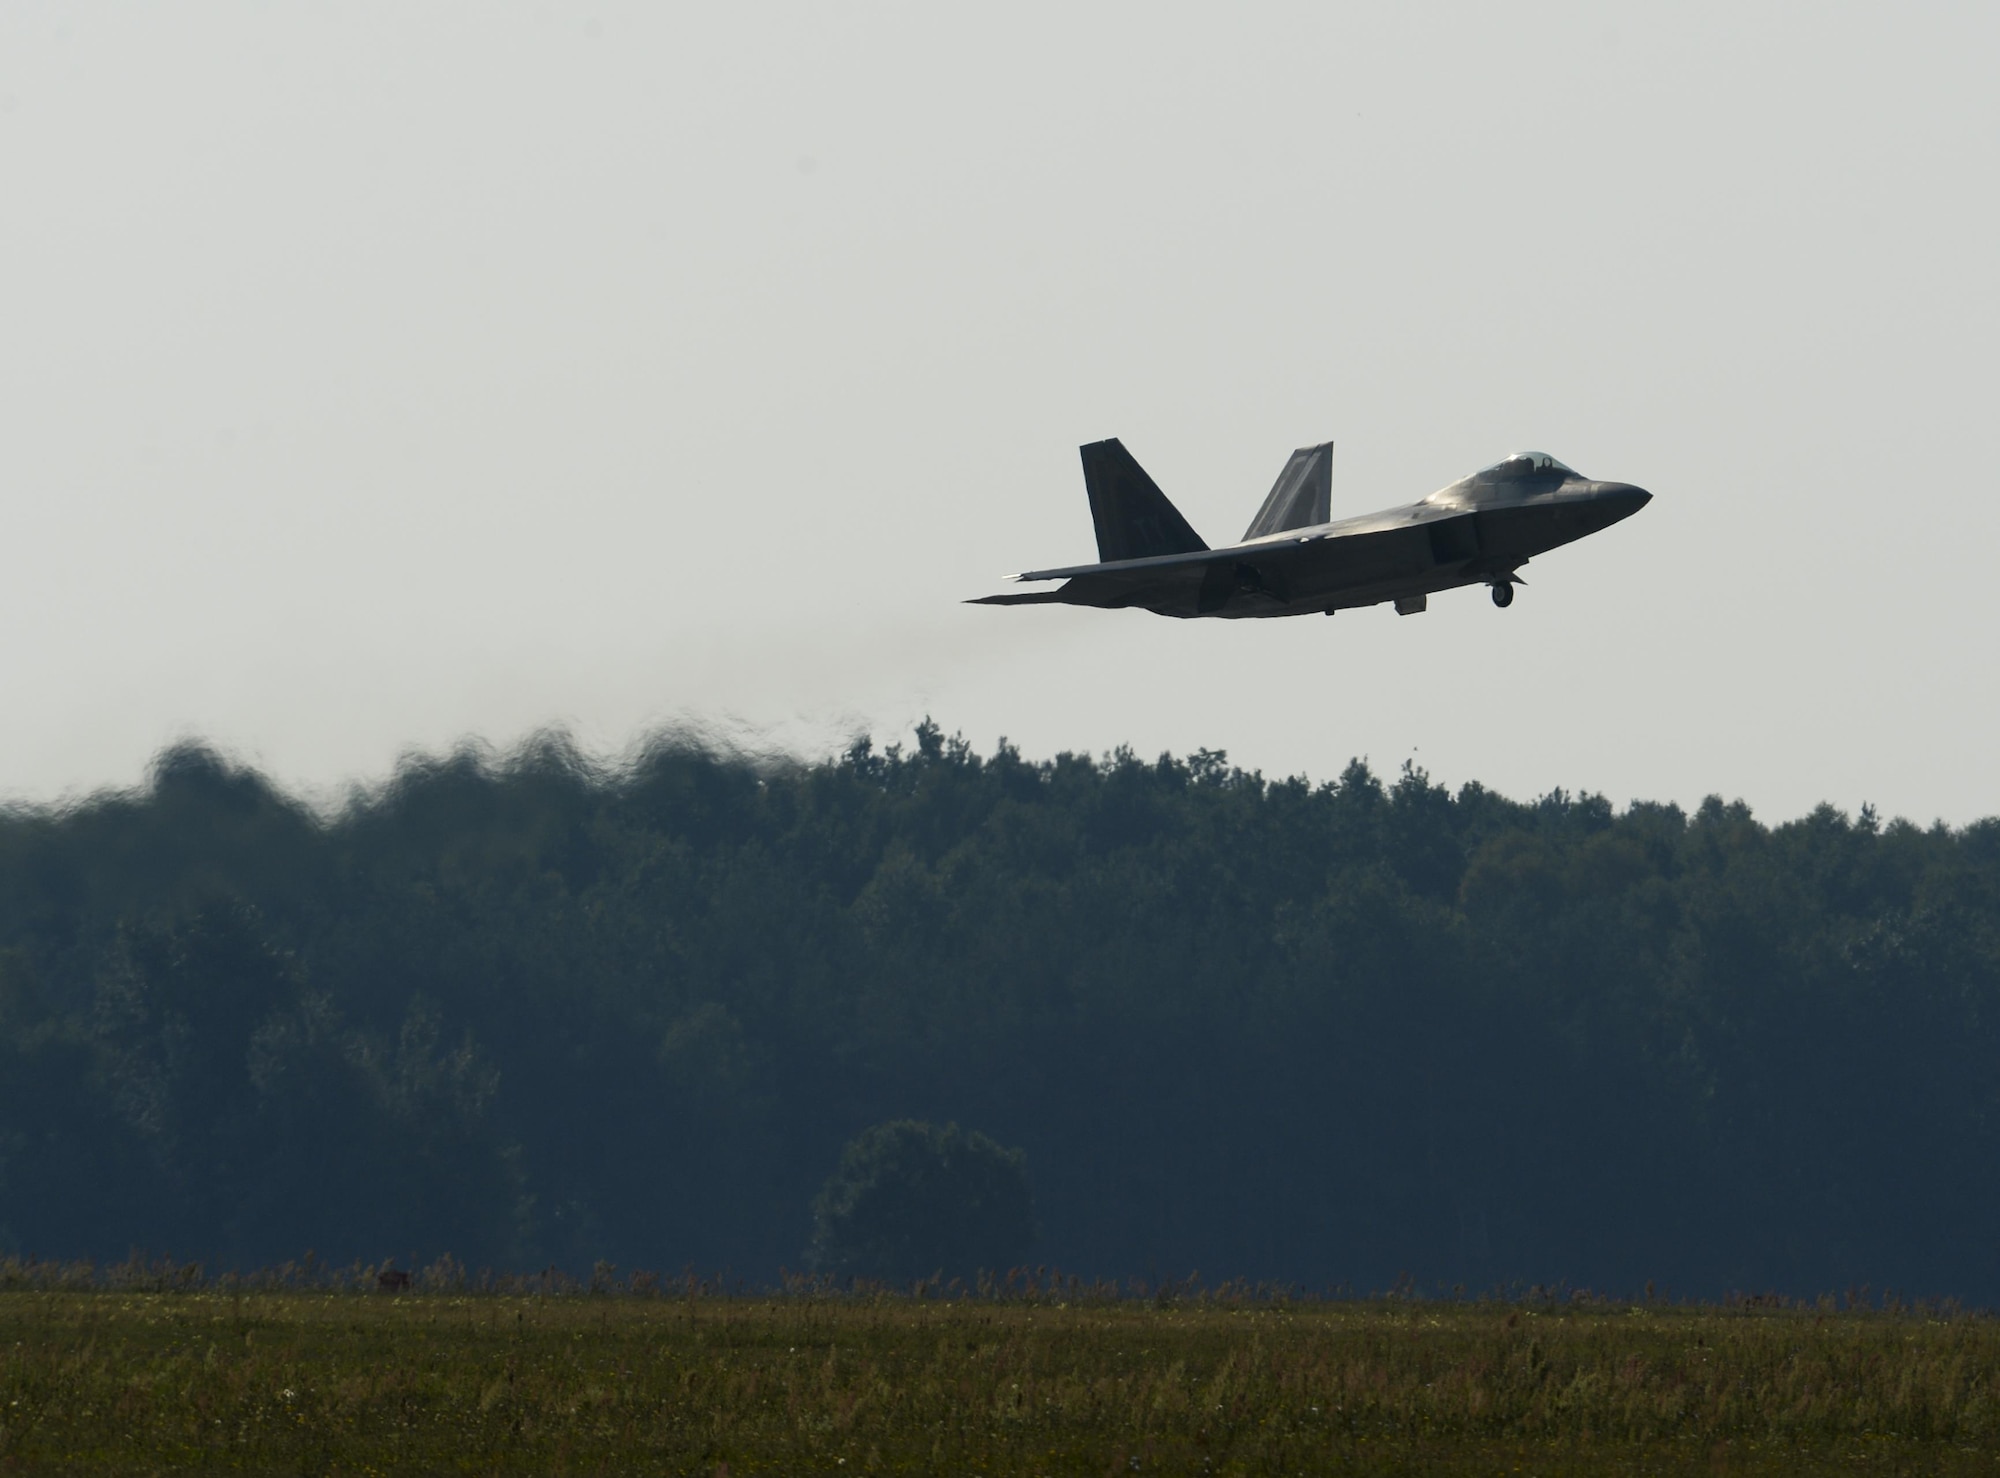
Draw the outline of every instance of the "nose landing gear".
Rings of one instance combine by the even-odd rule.
[[[1491,598],[1495,607],[1506,608],[1512,604],[1514,597],[1514,587],[1511,581],[1502,580],[1494,583],[1491,587]]]

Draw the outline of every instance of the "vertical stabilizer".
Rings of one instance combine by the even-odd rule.
[[[1295,450],[1243,537],[1246,541],[1281,532],[1326,523],[1330,518],[1331,461],[1333,442]]]
[[[1101,561],[1107,562],[1153,556],[1200,552],[1209,548],[1119,441],[1115,438],[1082,446],[1080,451]]]

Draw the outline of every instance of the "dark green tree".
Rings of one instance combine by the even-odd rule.
[[[965,1133],[954,1122],[941,1128],[916,1120],[898,1120],[871,1127],[846,1145],[838,1169],[814,1201],[814,1238],[807,1257],[813,1270],[841,1279],[860,1278],[901,1285],[935,1275],[973,1280],[981,1272],[1000,1274],[1025,1262],[1036,1236],[1024,1152],[1005,1149],[980,1132]]]
[[[1775,826],[1718,797],[1692,809],[1554,792],[1530,802],[1352,764],[1330,781],[1268,780],[1221,755],[985,754],[927,723],[909,747],[863,742],[822,763],[736,756],[672,735],[613,768],[551,734],[515,750],[420,758],[332,811],[309,809],[226,757],[189,745],[163,755],[146,787],[55,807],[0,808],[0,1250],[118,1258],[135,1246],[217,1264],[451,1251],[477,1267],[685,1267],[765,1280],[814,1236],[812,1199],[852,1132],[922,1105],[934,1121],[999,1126],[1033,1158],[1038,1259],[1090,1277],[1178,1271],[1324,1285],[1571,1283],[1609,1290],[1822,1292],[1862,1284],[2000,1302],[2000,1057],[2000,821],[1928,827],[1825,807]],[[1018,1247],[910,1258],[898,1275],[1012,1262]],[[828,1198],[829,1229],[889,1189],[860,1176]]]

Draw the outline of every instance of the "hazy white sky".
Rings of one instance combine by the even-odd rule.
[[[163,743],[198,734],[312,788],[383,776],[400,753],[563,724],[601,751],[685,718],[816,754],[863,727],[890,738],[927,712],[987,749],[1223,748],[1244,765],[1329,778],[1353,754],[1527,797],[1555,786],[1690,803],[1719,790],[1779,820],[1822,800],[1955,823],[2000,811],[1996,423],[2000,394],[2000,5],[1813,4],[1124,6],[372,4],[10,4],[0,37],[0,794],[34,798],[135,781]],[[1095,557],[1076,445],[1118,434],[1211,543],[1238,535],[1293,446],[1334,438],[1336,515],[1407,500],[1522,447],[1655,491],[1639,518],[1533,563],[1510,611],[1475,589],[1435,598],[1424,616],[1182,623],[1130,612],[964,607],[1010,571]]]

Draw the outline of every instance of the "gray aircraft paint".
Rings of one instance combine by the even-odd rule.
[[[1530,559],[1626,519],[1650,501],[1651,493],[1630,484],[1590,480],[1544,453],[1518,453],[1408,505],[1330,522],[1331,442],[1294,451],[1240,544],[1209,549],[1116,438],[1080,448],[1099,543],[1100,563],[1017,574],[1019,582],[1064,581],[1058,589],[987,596],[969,603],[1006,605],[1053,603],[1146,610],[1175,617],[1260,617],[1316,614],[1389,602],[1403,615],[1422,611],[1431,593],[1474,584],[1489,585],[1495,605],[1510,605],[1520,570]]]

